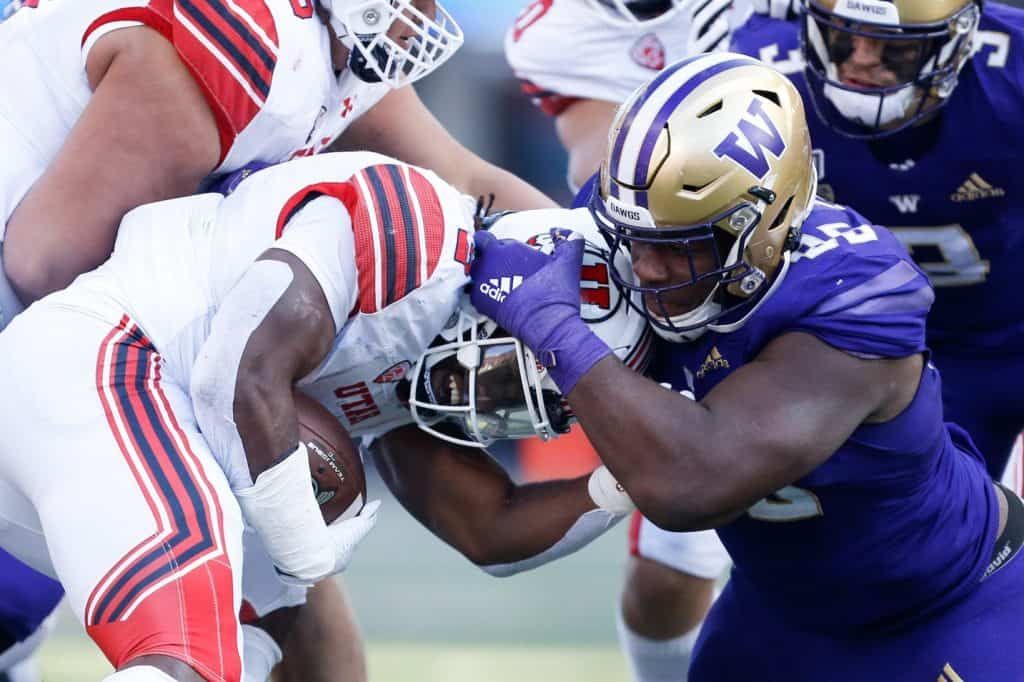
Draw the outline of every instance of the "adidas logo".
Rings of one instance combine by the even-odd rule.
[[[953,202],[961,202],[974,201],[982,199],[1003,197],[1006,193],[1003,188],[994,187],[976,173],[972,173],[969,177],[950,198]]]
[[[720,353],[716,347],[712,347],[710,351],[696,374],[697,378],[702,378],[711,371],[719,369],[727,369],[730,367],[729,363]]]
[[[963,678],[958,675],[951,665],[947,663],[938,677],[938,682],[964,682]]]
[[[503,302],[511,292],[520,286],[524,277],[516,275],[510,277],[492,278],[480,285],[479,291],[486,296],[499,303]]]

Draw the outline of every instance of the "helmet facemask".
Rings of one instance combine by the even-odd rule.
[[[538,436],[546,440],[568,430],[571,414],[561,394],[528,348],[509,336],[491,320],[467,309],[459,312],[454,328],[447,329],[445,336],[454,339],[428,349],[419,359],[411,377],[410,409],[417,424],[428,433],[450,442],[469,447],[487,447],[496,440]],[[467,438],[452,435],[444,425],[452,425]]]
[[[419,427],[435,436],[461,445],[484,448],[497,439],[538,437],[545,441],[569,430],[573,416],[568,403],[546,370],[527,347],[507,335],[494,321],[476,312],[466,299],[457,314],[452,317],[433,346],[420,357],[411,376],[410,410]],[[651,335],[645,318],[624,302],[612,277],[627,278],[631,272],[628,255],[623,251],[609,252],[604,238],[584,208],[574,210],[548,209],[502,213],[486,221],[490,232],[500,239],[515,239],[549,255],[568,230],[586,239],[580,274],[580,316],[628,368],[643,372],[650,357]]]
[[[819,115],[838,132],[851,137],[878,138],[896,133],[926,118],[945,105],[956,86],[959,73],[969,57],[980,15],[979,6],[971,1],[946,19],[927,23],[901,23],[897,5],[879,0],[838,0],[831,11],[817,1],[810,2],[803,19],[802,45],[812,100]],[[851,55],[859,49],[879,62],[870,78],[888,82],[858,82],[866,66],[857,67],[850,63]],[[872,16],[859,16],[861,6],[872,8]]]
[[[684,226],[658,226],[640,227],[615,220],[615,211],[608,211],[606,207],[614,198],[604,201],[596,191],[592,196],[589,207],[599,225],[611,241],[612,250],[632,250],[637,243],[657,248],[670,248],[687,257],[690,278],[664,286],[644,286],[632,278],[624,278],[617,270],[611,273],[613,281],[622,291],[623,298],[649,320],[660,336],[674,342],[694,341],[711,325],[726,317],[738,317],[757,300],[757,294],[764,290],[773,272],[766,272],[744,257],[764,214],[765,201],[753,196],[703,223]],[[666,299],[678,291],[692,287],[706,287],[710,284],[710,290],[700,303],[687,312],[672,314]],[[753,191],[773,200],[772,193],[754,187]],[[711,255],[710,266],[702,270],[697,264],[701,261],[708,261],[707,253]]]
[[[433,71],[450,58],[463,43],[464,37],[460,27],[443,6],[430,0],[321,0],[329,12],[331,26],[343,44],[350,49],[349,68],[361,80],[373,83],[383,82],[395,89],[412,83]],[[428,10],[433,7],[433,16],[424,13],[421,8]]]

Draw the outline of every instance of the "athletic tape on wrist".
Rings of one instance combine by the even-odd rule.
[[[629,496],[607,468],[602,465],[593,472],[588,481],[588,491],[591,498],[598,507],[611,513],[619,515],[625,515],[635,510],[635,505]]]
[[[306,446],[300,442],[294,451],[281,462],[259,474],[253,486],[235,491],[245,519],[260,535],[268,553],[278,569],[301,581],[312,583],[334,572],[335,556],[327,528],[312,492],[312,480],[309,468]]]

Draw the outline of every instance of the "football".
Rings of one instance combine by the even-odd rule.
[[[331,413],[315,400],[296,390],[295,401],[299,424],[299,437],[307,447],[314,492],[325,521],[330,524],[334,520],[351,518],[359,513],[366,501],[366,478],[358,448],[346,431]]]

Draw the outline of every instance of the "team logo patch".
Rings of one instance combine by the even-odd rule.
[[[652,33],[648,33],[640,37],[631,49],[631,56],[635,63],[645,68],[656,71],[662,70],[666,64],[666,52],[663,44],[656,34]]]
[[[722,356],[715,345],[710,351],[696,374],[697,377],[703,379],[709,373],[715,370],[722,369],[728,369],[730,366],[729,362]]]
[[[393,383],[400,381],[408,374],[412,367],[411,361],[403,360],[388,368],[374,379],[374,383],[380,384]]]
[[[943,668],[938,678],[938,682],[964,682],[963,678],[957,673],[948,662]]]
[[[974,201],[983,199],[1004,197],[1006,193],[1003,188],[995,187],[986,181],[977,173],[972,173],[968,178],[958,189],[955,193],[950,196],[951,200],[958,203]]]

